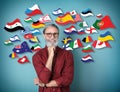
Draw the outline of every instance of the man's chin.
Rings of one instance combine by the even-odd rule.
[[[57,42],[54,43],[46,42],[47,47],[51,47],[52,46],[56,47],[58,44]]]

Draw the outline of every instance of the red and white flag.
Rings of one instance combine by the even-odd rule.
[[[46,15],[41,17],[39,20],[41,23],[51,22],[52,21],[49,15],[47,13]]]
[[[27,57],[28,56],[23,56],[23,57],[18,59],[18,63],[22,64],[30,62],[29,61]]]
[[[89,34],[96,33],[97,33],[96,29],[92,26],[90,28],[86,28],[86,31],[85,32]]]
[[[77,31],[75,27],[76,26],[71,25],[70,27],[66,28],[65,27],[64,33],[68,34],[77,33]]]
[[[106,47],[110,48],[111,47],[109,43],[107,41],[103,42],[99,40],[95,40],[92,45],[93,47],[98,49]]]

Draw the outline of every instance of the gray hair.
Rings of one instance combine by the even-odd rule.
[[[43,34],[45,34],[46,29],[51,26],[51,27],[55,27],[58,31],[59,33],[59,29],[57,25],[54,24],[50,24],[46,26],[43,30]]]

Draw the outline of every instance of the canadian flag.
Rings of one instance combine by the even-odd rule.
[[[110,48],[111,47],[109,43],[107,41],[103,42],[99,40],[95,40],[92,45],[94,48],[101,49],[99,48],[109,47]]]
[[[28,58],[26,57],[28,56],[23,56],[23,57],[18,59],[18,63],[23,64],[29,62]]]

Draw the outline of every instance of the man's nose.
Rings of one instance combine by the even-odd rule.
[[[54,33],[53,35],[52,33],[51,38],[55,38]]]

